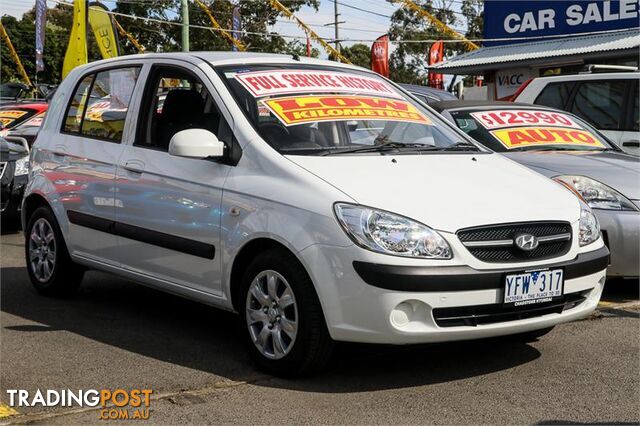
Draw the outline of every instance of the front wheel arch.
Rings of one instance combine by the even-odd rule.
[[[276,249],[288,254],[292,259],[299,263],[306,270],[303,264],[291,250],[283,244],[271,238],[257,238],[246,243],[239,251],[234,258],[231,270],[230,279],[230,294],[233,308],[238,312],[243,312],[244,306],[244,301],[242,295],[242,281],[244,273],[247,267],[255,257],[261,253],[274,249]]]

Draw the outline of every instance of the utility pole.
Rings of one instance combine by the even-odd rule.
[[[181,4],[182,18],[182,52],[189,52],[189,17],[188,4],[188,0],[182,0]]]
[[[338,9],[338,0],[333,0],[334,4],[334,17],[335,43],[335,47],[336,51],[340,52],[339,37],[339,24],[338,20],[339,16]]]
[[[335,40],[334,39],[335,47],[335,51],[340,55],[339,25],[347,21],[338,21],[340,15],[338,12],[338,0],[332,0],[334,3],[334,22],[324,24],[324,26],[334,26],[334,30]],[[340,57],[336,57],[334,60],[341,61]],[[342,58],[342,62],[346,62],[343,60],[347,58]]]

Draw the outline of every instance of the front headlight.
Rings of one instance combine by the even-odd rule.
[[[579,223],[579,245],[582,247],[597,241],[600,236],[600,229],[598,220],[589,207],[581,203],[581,213]]]
[[[600,182],[590,178],[582,176],[566,175],[556,177],[553,179],[573,188],[581,195],[591,208],[613,210],[637,210],[636,206],[624,196],[615,190]]]
[[[29,157],[28,155],[26,156],[18,159],[15,163],[15,169],[14,176],[20,176],[27,175],[29,172]]]
[[[427,226],[407,218],[387,212],[373,209],[367,207],[342,203],[335,203],[334,210],[339,222],[345,231],[355,243],[364,248],[377,252],[394,255],[410,257],[436,259],[451,259],[452,253],[449,245],[443,237],[436,231]]]

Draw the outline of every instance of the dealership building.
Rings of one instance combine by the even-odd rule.
[[[439,64],[429,67],[430,71],[446,74],[483,76],[485,87],[481,97],[489,99],[502,99],[510,96],[528,79],[545,75],[577,73],[584,70],[587,65],[621,65],[638,67],[640,43],[640,8],[638,0],[572,1],[514,1],[486,0],[484,14],[484,42],[481,48],[449,59]]]

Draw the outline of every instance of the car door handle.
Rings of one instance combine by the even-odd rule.
[[[60,158],[65,156],[66,154],[66,147],[63,145],[55,145],[53,150],[52,151],[53,156],[57,158]]]
[[[123,167],[126,170],[132,173],[140,174],[143,173],[145,168],[144,163],[141,162],[136,160],[130,160],[125,163]]]
[[[622,144],[622,146],[629,147],[640,147],[640,140],[630,140],[628,141],[624,141]]]

